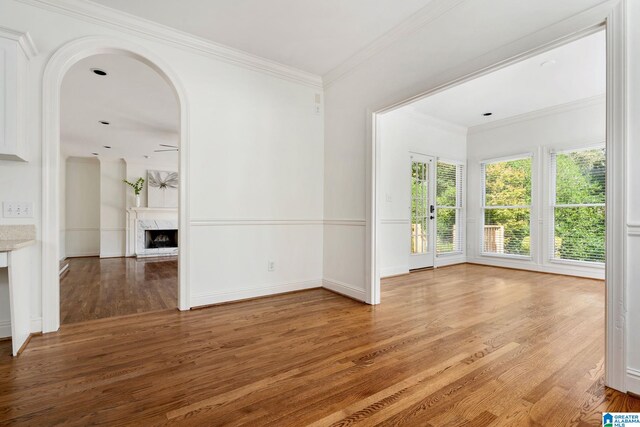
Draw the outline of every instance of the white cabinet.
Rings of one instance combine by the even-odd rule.
[[[4,27],[0,27],[0,159],[7,160],[27,161],[26,138],[27,77],[29,60],[37,54],[36,48],[28,34],[15,31]]]

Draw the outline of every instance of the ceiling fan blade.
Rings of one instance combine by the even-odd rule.
[[[159,144],[159,146],[166,147],[174,148],[177,149],[178,147],[179,146],[171,145],[163,144]]]
[[[154,152],[163,152],[176,151],[174,152],[180,151],[177,148],[175,149],[168,149],[158,150],[154,150]]]

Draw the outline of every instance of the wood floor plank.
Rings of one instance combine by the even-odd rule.
[[[83,316],[90,312],[93,320],[64,324],[59,332],[34,338],[21,357],[9,356],[10,342],[0,342],[0,425],[245,425],[249,426],[446,425],[599,425],[601,410],[640,410],[640,401],[603,386],[604,320],[604,284],[600,281],[471,265],[462,265],[421,272],[382,281],[382,305],[371,307],[320,289],[183,312],[172,310],[138,313],[142,306],[125,300],[139,296],[158,308],[173,302],[170,292],[151,289],[173,273],[138,266],[120,271],[107,269],[101,274],[90,262],[76,266],[76,271],[87,275],[88,286],[98,286],[103,292],[100,297],[75,300]],[[123,279],[146,282],[146,287],[114,286]],[[101,305],[103,297],[116,299],[112,307]],[[124,317],[98,318],[128,312]]]

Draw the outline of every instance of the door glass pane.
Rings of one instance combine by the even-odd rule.
[[[429,173],[429,164],[421,162],[412,162],[411,202],[411,254],[420,254],[429,252],[428,237],[428,226],[429,206],[428,207],[429,193],[428,181]]]

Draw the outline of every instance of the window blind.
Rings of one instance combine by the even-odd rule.
[[[438,160],[436,168],[436,246],[436,254],[439,255],[463,252],[464,227],[463,212],[463,197],[464,167],[462,164]]]
[[[551,153],[550,160],[552,180],[550,211],[550,259],[602,263],[605,259],[605,195],[606,155],[604,147]]]
[[[481,166],[482,177],[483,215],[481,252],[486,254],[530,256],[531,190],[531,166],[532,158],[528,156],[501,161],[483,162]]]

